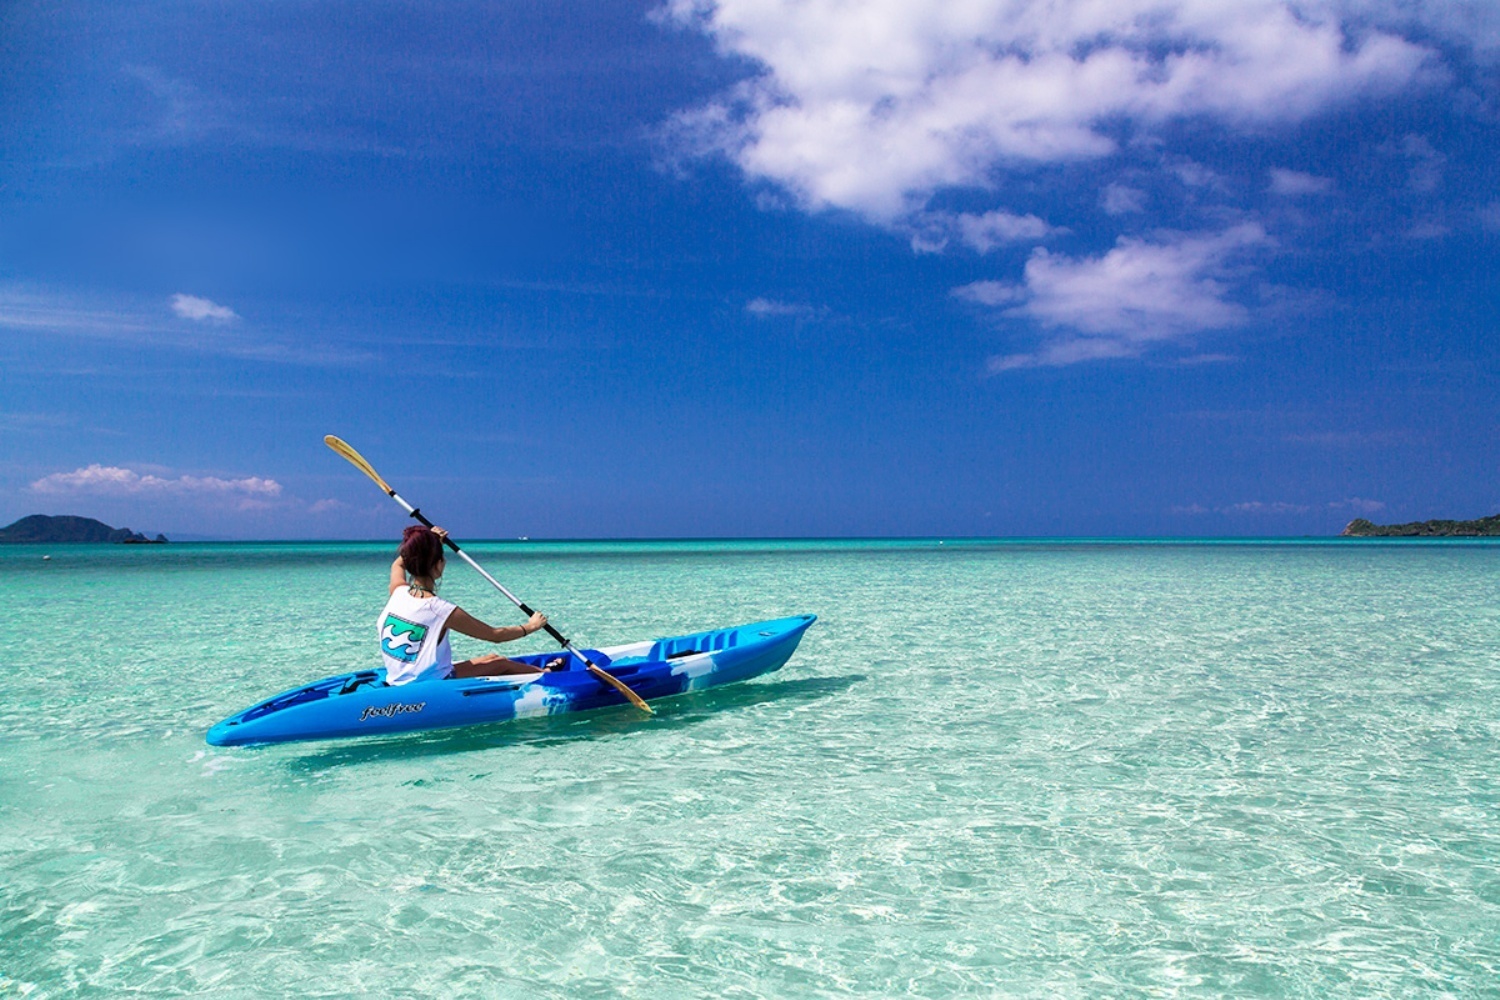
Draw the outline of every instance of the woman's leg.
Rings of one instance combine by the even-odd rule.
[[[486,655],[453,664],[452,677],[459,678],[540,673],[540,669],[531,665],[507,659],[497,654]]]

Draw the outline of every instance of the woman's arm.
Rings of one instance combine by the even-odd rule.
[[[399,588],[406,585],[406,574],[402,557],[398,556],[392,564],[389,577],[388,596],[393,593]]]
[[[471,637],[494,643],[499,643],[516,640],[542,628],[548,623],[546,617],[539,612],[533,614],[525,625],[497,627],[492,627],[470,615],[461,608],[455,608],[450,614],[447,620],[447,627],[452,630]]]

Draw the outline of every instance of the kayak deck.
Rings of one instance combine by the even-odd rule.
[[[219,722],[208,731],[207,742],[216,747],[363,736],[499,722],[517,718],[588,710],[626,703],[623,695],[592,675],[578,658],[570,656],[567,669],[546,673],[421,681],[393,687],[385,684],[383,668],[333,676],[276,695]],[[584,651],[592,660],[648,701],[745,679],[778,669],[790,658],[815,615],[804,615]],[[553,652],[512,657],[539,668],[560,654]]]

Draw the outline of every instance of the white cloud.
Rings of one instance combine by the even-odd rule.
[[[1223,178],[1216,172],[1203,164],[1187,159],[1179,159],[1171,162],[1168,167],[1169,171],[1182,183],[1188,187],[1213,189],[1222,191],[1228,188]]]
[[[1493,59],[1500,55],[1500,6],[1488,0],[1464,0],[1441,2],[1424,2],[1420,0],[1348,0],[1340,6],[1345,12],[1364,21],[1396,26],[1406,29],[1413,27],[1432,33],[1459,47],[1469,49],[1482,59]]]
[[[1285,196],[1321,195],[1331,192],[1333,188],[1333,179],[1302,172],[1279,168],[1272,168],[1269,173],[1270,177],[1269,189],[1272,193]]]
[[[112,308],[95,303],[76,302],[11,286],[0,288],[0,328],[37,333],[56,333],[116,339],[149,340],[161,325],[131,309]]]
[[[184,324],[164,314],[159,300],[58,292],[0,283],[0,331],[8,330],[36,336],[79,338],[144,347],[218,354],[266,363],[340,367],[367,364],[374,358],[366,349],[328,341],[325,333],[310,339],[305,333],[282,339],[246,328],[230,308],[196,296],[176,295],[170,302],[174,315],[196,322]]]
[[[1408,159],[1408,185],[1415,193],[1429,194],[1434,192],[1441,184],[1447,157],[1435,148],[1426,137],[1409,133],[1394,150]]]
[[[1229,505],[1224,507],[1216,508],[1217,512],[1228,514],[1269,515],[1299,514],[1306,513],[1312,509],[1308,505],[1283,502],[1246,501]]]
[[[1314,505],[1280,501],[1256,501],[1239,502],[1210,508],[1198,503],[1172,506],[1168,509],[1171,514],[1197,516],[1212,513],[1232,516],[1305,514],[1315,510]],[[1344,500],[1332,501],[1324,505],[1330,510],[1351,510],[1361,513],[1374,513],[1385,508],[1385,504],[1379,501],[1356,497],[1351,497]]]
[[[813,309],[809,306],[803,304],[789,303],[761,297],[757,297],[748,301],[745,306],[745,311],[755,317],[764,318],[806,316],[812,314]]]
[[[953,290],[953,296],[985,306],[995,307],[1014,304],[1025,300],[1028,294],[1024,286],[999,281],[985,280],[971,283]]]
[[[341,500],[326,498],[313,502],[308,508],[309,513],[318,514],[336,512],[349,509],[349,505]]]
[[[1066,230],[1055,227],[1035,215],[1021,215],[1002,210],[994,210],[984,213],[949,213],[939,212],[923,213],[912,221],[912,248],[918,252],[942,252],[953,239],[983,254],[1005,245],[1032,242]]]
[[[1248,319],[1246,307],[1232,300],[1228,264],[1238,255],[1269,242],[1261,226],[1247,223],[1210,235],[1179,235],[1155,242],[1123,237],[1103,256],[1076,259],[1037,248],[1025,266],[1023,286],[983,281],[954,290],[957,296],[989,306],[1008,306],[1004,315],[1030,318],[1060,333],[1036,351],[991,358],[988,369],[993,372],[1025,367],[1067,365],[1083,361],[1138,356],[1152,344],[1184,338],[1197,332],[1236,326]]]
[[[678,134],[697,149],[722,151],[753,180],[776,183],[809,209],[844,208],[886,225],[920,211],[934,192],[951,186],[987,187],[1005,170],[1100,157],[1115,151],[1121,122],[1141,129],[1187,117],[1207,118],[1234,130],[1297,121],[1358,96],[1395,93],[1420,77],[1434,53],[1378,26],[1383,13],[1338,0],[1114,0],[972,0],[934,5],[887,0],[667,0],[670,15],[711,35],[724,53],[757,63],[763,72],[720,100],[679,117]]]
[[[174,313],[180,317],[200,322],[227,323],[240,319],[238,315],[228,307],[217,304],[208,299],[186,294],[178,293],[172,297],[171,306]]]
[[[1054,232],[1054,228],[1035,215],[1019,215],[997,210],[980,215],[966,214],[957,216],[956,221],[959,236],[964,243],[982,254],[1006,244],[1039,240]]]
[[[260,499],[280,497],[283,487],[275,480],[257,477],[229,479],[183,475],[173,479],[165,479],[152,474],[142,474],[126,468],[95,464],[64,473],[55,473],[34,481],[30,487],[33,492],[51,495],[69,494],[122,495],[229,495]]]
[[[1076,337],[1057,340],[1044,345],[1034,352],[992,356],[987,360],[986,369],[991,375],[1023,368],[1046,367],[1060,367],[1083,362],[1135,357],[1140,353],[1138,348],[1118,339],[1105,337]]]
[[[1146,192],[1139,189],[1116,183],[1111,183],[1102,190],[1100,204],[1107,215],[1115,216],[1144,212],[1146,205]]]

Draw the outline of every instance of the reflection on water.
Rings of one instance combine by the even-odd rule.
[[[589,740],[688,727],[711,718],[716,712],[731,711],[738,706],[789,701],[805,701],[836,694],[867,678],[863,674],[779,681],[774,673],[767,679],[688,693],[650,703],[655,713],[650,717],[629,706],[621,705],[593,711],[428,732],[341,742],[333,746],[315,743],[251,749],[292,754],[286,762],[293,769],[312,771],[382,759],[460,754],[521,745],[558,746],[579,740]]]

